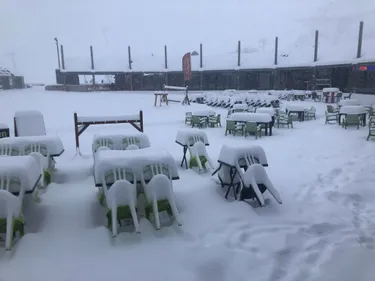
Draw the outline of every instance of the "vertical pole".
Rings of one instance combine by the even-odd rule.
[[[238,51],[237,49],[238,53],[238,59],[237,66],[240,67],[241,65],[241,41],[238,41]]]
[[[76,149],[76,153],[79,154],[80,154],[79,141],[78,124],[78,119],[76,111],[74,114],[74,123],[75,135]]]
[[[141,132],[144,132],[143,119],[143,112],[141,109],[140,114],[140,128]]]
[[[275,49],[274,53],[275,51],[274,56],[274,65],[277,65],[278,63],[278,38],[276,35],[275,40]]]
[[[56,41],[57,57],[58,59],[58,68],[61,69],[61,65],[60,56],[59,44],[57,38],[55,39]]]
[[[319,39],[319,32],[317,29],[315,32],[315,38],[314,53],[314,62],[317,62],[318,60],[318,55]]]
[[[90,54],[91,64],[91,68],[93,71],[95,67],[94,65],[94,61],[93,48],[94,47],[90,46]],[[92,74],[92,80],[94,85],[96,84],[95,81],[95,74]]]
[[[164,59],[165,69],[168,69],[168,64],[167,51],[167,47],[165,44],[164,49]]]
[[[200,68],[203,68],[203,45],[201,42],[200,47]]]
[[[362,49],[363,33],[364,23],[365,22],[361,21],[359,27],[358,45],[357,48],[357,58],[361,58],[362,53]]]
[[[60,45],[61,51],[61,55],[62,65],[62,69],[65,69],[65,63],[64,50],[63,45]]]
[[[132,69],[132,65],[131,54],[131,48],[132,47],[128,46],[128,64],[130,71]]]

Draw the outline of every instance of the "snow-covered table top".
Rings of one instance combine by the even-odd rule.
[[[366,112],[366,110],[364,106],[348,105],[349,106],[344,106],[340,107],[340,114],[365,114]]]
[[[0,123],[0,129],[9,129],[9,126],[5,125],[7,124]]]
[[[190,145],[193,145],[194,143],[195,142],[191,140],[197,139],[201,140],[205,145],[209,145],[208,139],[206,134],[204,131],[197,129],[187,129],[183,130],[179,130],[177,133],[175,142],[183,146],[187,146],[190,141]]]
[[[191,114],[194,116],[202,116],[206,117],[213,116],[216,114],[214,111],[208,110],[203,110],[199,111],[196,111]]]
[[[38,144],[45,145],[48,149],[49,153],[51,157],[56,157],[61,155],[64,151],[63,143],[62,142],[59,136],[24,136],[22,137],[12,137],[4,138],[0,139],[0,145],[10,145],[13,147],[17,148],[21,151],[23,151],[25,147],[31,144]]]
[[[33,191],[41,177],[41,168],[39,164],[34,157],[30,156],[0,156],[0,178],[7,177],[18,179],[21,185],[11,185],[10,192],[14,194],[19,194],[21,190],[21,186],[24,187],[24,192],[28,193]]]
[[[292,93],[294,96],[305,96],[305,93],[303,92],[296,92]]]
[[[256,113],[265,113],[271,115],[269,116],[274,116],[276,113],[275,109],[271,107],[267,108],[257,108]]]
[[[135,150],[107,150],[99,151],[95,154],[94,163],[94,176],[96,185],[101,185],[104,175],[109,171],[115,168],[119,168],[126,167],[132,169],[135,173],[138,182],[140,180],[140,176],[145,166],[152,164],[157,164],[161,163],[169,166],[173,179],[179,179],[176,163],[173,157],[168,151],[150,147],[145,149]],[[151,178],[145,178],[146,182]]]
[[[232,120],[238,122],[252,122],[267,123],[272,121],[272,120],[271,116],[267,113],[233,113],[233,114],[229,116],[228,120]]]
[[[288,111],[297,112],[301,112],[305,110],[305,107],[300,105],[287,105],[286,108]]]
[[[147,135],[141,132],[133,132],[135,133],[119,134],[95,134],[93,140],[93,151],[96,151],[99,146],[99,142],[101,139],[105,139],[110,140],[113,142],[113,149],[116,150],[121,150],[122,148],[122,143],[124,139],[128,138],[128,139],[132,138],[140,140],[139,141],[139,145],[137,145],[140,149],[148,147],[150,147],[150,143],[149,139]]]
[[[249,145],[238,145],[234,146],[224,145],[221,148],[218,160],[219,163],[222,163],[232,167],[235,167],[238,160],[243,159],[243,157],[247,154],[249,154],[258,159],[260,164],[264,166],[268,166],[266,155],[262,147],[261,146],[253,145],[255,146]],[[240,163],[240,165],[244,164],[245,163]]]
[[[323,88],[322,92],[325,93],[329,93],[336,92],[334,93],[342,92],[338,89],[340,88],[336,88],[330,87],[332,88]]]
[[[247,104],[234,104],[232,108],[232,110],[240,109],[245,110],[249,109],[248,108]]]
[[[42,136],[46,135],[46,131],[43,116],[41,112],[34,110],[28,110],[26,111],[19,111],[15,112],[15,120],[17,128],[17,132],[18,136]]]
[[[361,102],[357,101],[359,100],[352,99],[348,99],[346,100],[342,100],[337,104],[340,106],[355,105],[362,105]]]

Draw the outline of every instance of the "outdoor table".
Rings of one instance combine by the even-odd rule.
[[[303,122],[305,118],[305,108],[302,106],[293,105],[289,105],[286,107],[286,111],[289,117],[292,114],[297,114],[298,116],[298,120],[301,122]]]
[[[362,126],[366,126],[366,118],[367,114],[366,110],[364,106],[350,105],[346,106],[342,106],[340,109],[338,117],[338,124],[341,125],[341,120],[342,116],[345,116],[349,114],[352,115],[358,115],[360,116],[361,124]]]
[[[175,142],[181,146],[183,147],[183,157],[181,163],[181,167],[183,167],[184,162],[185,164],[186,169],[188,169],[187,158],[186,160],[186,155],[188,148],[188,146],[192,146],[198,140],[204,143],[206,147],[210,145],[209,144],[207,136],[205,132],[201,130],[193,129],[188,129],[184,130],[178,130]]]
[[[231,120],[240,123],[253,122],[258,124],[256,125],[264,125],[265,133],[266,136],[272,136],[272,125],[273,127],[272,119],[270,115],[266,113],[232,113],[228,118],[228,120]]]

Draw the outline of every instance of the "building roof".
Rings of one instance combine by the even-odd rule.
[[[13,75],[9,70],[4,68],[0,66],[0,76],[13,76]]]

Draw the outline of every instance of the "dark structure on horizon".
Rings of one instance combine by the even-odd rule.
[[[17,76],[8,70],[0,67],[0,89],[6,90],[9,89],[21,89],[25,88],[24,76]]]
[[[190,90],[219,90],[230,89],[247,90],[251,89],[266,90],[270,89],[279,90],[289,89],[304,90],[314,90],[326,87],[337,87],[344,91],[375,94],[375,62],[368,61],[364,63],[360,60],[347,63],[341,63],[326,65],[317,64],[318,58],[319,32],[316,30],[313,61],[310,65],[294,67],[279,66],[278,61],[278,37],[275,38],[274,58],[274,64],[268,68],[241,68],[241,41],[238,42],[237,57],[237,69],[207,70],[203,68],[203,47],[201,43],[199,52],[193,54],[200,57],[200,70],[193,70],[193,78],[188,84]],[[128,48],[128,66],[124,65],[124,71],[100,71],[95,69],[93,49],[90,45],[91,70],[79,71],[71,71],[65,67],[63,46],[61,44],[61,62],[62,68],[56,69],[56,83],[62,85],[80,85],[79,75],[90,75],[95,85],[95,75],[115,75],[115,83],[108,85],[107,90],[127,90],[131,91],[148,90],[161,90],[164,84],[180,86],[184,86],[183,71],[168,71],[167,46],[164,47],[165,68],[158,71],[138,72],[132,69],[132,62],[130,46]],[[356,58],[361,59],[362,53],[363,21],[359,26],[359,32]],[[59,57],[59,48],[57,48],[58,53]]]

